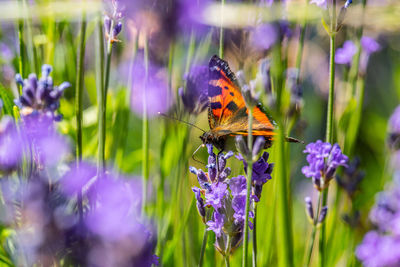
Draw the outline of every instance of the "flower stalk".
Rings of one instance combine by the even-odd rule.
[[[247,170],[247,181],[246,204],[245,211],[244,234],[243,255],[242,262],[242,266],[245,267],[247,266],[248,247],[249,225],[249,219],[250,201],[251,185],[252,181],[253,165],[253,160],[252,156],[253,144],[252,127],[253,121],[253,107],[249,104],[248,113],[248,144],[247,144],[250,156],[247,157],[247,161],[248,165]]]
[[[144,212],[147,196],[147,184],[149,176],[149,126],[147,110],[147,104],[146,89],[148,78],[149,57],[148,52],[148,42],[147,37],[145,37],[144,48],[144,56],[145,78],[143,94],[143,104],[142,127],[142,155],[143,159],[142,164],[142,184],[143,188],[142,211],[142,215]]]
[[[77,131],[76,136],[77,140],[76,145],[76,160],[78,168],[82,159],[82,128],[83,120],[82,101],[84,85],[84,63],[85,55],[86,33],[86,14],[84,11],[82,14],[80,33],[80,36],[78,52],[77,67],[76,92],[75,98],[76,110],[76,124]],[[83,191],[79,188],[77,196],[78,207],[79,217],[82,222],[83,219],[82,193]]]
[[[99,15],[97,26],[98,30],[97,41],[97,45],[96,52],[97,50],[96,60],[97,58],[96,67],[96,83],[97,91],[98,113],[98,136],[99,140],[97,160],[97,175],[100,176],[103,171],[105,164],[104,149],[105,151],[105,131],[106,109],[104,85],[104,42],[103,23],[101,17]]]

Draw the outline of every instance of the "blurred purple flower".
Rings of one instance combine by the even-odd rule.
[[[183,0],[178,0],[178,27],[184,35],[189,36],[193,33],[195,37],[201,37],[206,35],[211,29],[211,27],[206,25],[202,23],[205,10],[213,1],[208,0],[199,1]]]
[[[335,55],[335,63],[340,64],[346,64],[350,65],[352,63],[353,57],[356,53],[357,52],[357,48],[355,44],[352,41],[348,40],[346,41],[345,41],[342,48],[338,48]]]
[[[46,116],[50,117],[55,120],[61,120],[61,115],[54,115],[60,105],[59,101],[63,94],[64,90],[71,86],[67,81],[58,86],[54,86],[52,78],[50,74],[53,68],[49,65],[42,65],[42,76],[38,81],[36,74],[33,73],[29,75],[27,79],[23,80],[20,74],[15,75],[16,82],[22,86],[22,94],[19,98],[14,100],[15,104],[21,109],[21,114],[24,116],[28,116],[33,113],[37,112]]]
[[[12,118],[5,115],[0,122],[0,170],[5,171],[9,171],[13,170],[20,164],[22,159],[23,149],[22,141],[18,132],[15,124]]]
[[[107,240],[117,240],[130,234],[135,234],[138,229],[136,225],[131,223],[125,223],[128,221],[134,222],[138,215],[141,196],[140,186],[137,182],[133,180],[129,182],[115,179],[111,177],[107,176],[97,180],[94,186],[94,189],[96,193],[96,198],[91,200],[97,202],[96,210],[89,214],[86,220],[86,224],[89,230]]]
[[[260,50],[267,50],[269,49],[277,42],[278,38],[278,34],[277,30],[274,25],[270,24],[263,24],[258,26],[251,30],[250,37],[250,42],[255,49]]]
[[[73,196],[79,192],[90,180],[96,176],[96,166],[91,164],[83,161],[78,164],[76,163],[71,164],[70,169],[64,176],[60,181],[61,189],[65,194],[69,196]]]
[[[361,39],[361,43],[362,47],[367,54],[370,54],[378,51],[382,48],[381,47],[373,38],[367,36],[363,36]]]
[[[68,142],[64,136],[58,134],[54,126],[52,117],[46,116],[42,116],[38,113],[34,112],[27,116],[23,117],[22,131],[26,139],[27,145],[30,145],[34,150],[33,160],[39,164],[39,168],[43,165],[54,165],[62,160],[70,151]]]
[[[215,211],[213,216],[213,220],[207,222],[207,226],[208,226],[207,230],[213,230],[217,237],[221,237],[222,232],[223,234],[224,219],[224,215],[219,213],[218,211]]]
[[[314,4],[322,8],[326,9],[327,7],[327,0],[311,0],[310,3],[310,4]]]
[[[208,87],[208,80],[209,70],[207,66],[201,65],[197,65],[192,67],[187,75],[185,75],[186,87],[186,92],[181,87],[179,90],[179,94],[182,99],[185,108],[189,113],[193,113],[197,114],[203,111],[207,108],[208,102],[208,95],[207,91]]]
[[[13,58],[14,56],[12,51],[7,44],[3,43],[0,43],[0,52],[1,58],[5,60],[6,62],[10,62]]]
[[[302,168],[302,172],[306,177],[313,178],[314,185],[320,190],[327,186],[330,180],[333,176],[338,166],[343,166],[347,167],[348,157],[343,154],[338,144],[334,144],[333,146],[329,143],[325,143],[318,139],[315,143],[308,144],[303,152],[308,153],[307,157],[307,161],[309,165]],[[323,179],[321,182],[321,177]]]
[[[394,267],[399,265],[400,259],[400,238],[394,238],[387,236],[381,235],[375,231],[371,231],[366,234],[361,244],[357,247],[356,251],[356,255],[358,259],[362,262],[364,266],[369,267]]]
[[[131,72],[132,78],[131,107],[134,112],[138,114],[143,114],[144,107],[146,107],[147,115],[151,117],[155,116],[159,112],[163,113],[167,111],[171,105],[172,101],[171,102],[172,97],[169,92],[165,72],[165,70],[154,65],[150,61],[148,68],[147,75],[143,60],[136,60]]]
[[[397,106],[389,119],[388,124],[388,134],[389,132],[388,142],[389,146],[394,149],[399,149],[400,147],[400,105],[398,106]]]
[[[236,224],[243,228],[245,219],[245,215],[247,187],[247,181],[245,176],[239,175],[239,176],[231,178],[229,181],[229,185],[231,190],[232,196],[232,208],[234,211],[233,217]],[[252,218],[254,217],[253,213],[250,210],[249,215],[249,217]],[[253,229],[252,224],[249,220],[249,225],[250,229]]]
[[[359,70],[360,68],[360,73],[365,74],[367,69],[367,67],[371,54],[376,52],[380,50],[381,46],[372,38],[367,36],[363,36],[361,39],[361,45],[363,49],[361,54],[360,61],[360,65]]]

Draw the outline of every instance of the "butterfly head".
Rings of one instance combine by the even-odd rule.
[[[222,151],[224,150],[225,142],[225,137],[223,136],[217,136],[210,131],[211,132],[206,132],[201,135],[200,138],[202,140],[203,144],[211,144],[219,150]]]

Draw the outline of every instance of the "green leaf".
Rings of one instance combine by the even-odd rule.
[[[13,106],[14,106],[13,102],[13,98],[9,91],[5,89],[5,87],[4,86],[0,84],[0,99],[1,99],[3,103],[3,107],[2,109],[4,113],[4,114],[8,115],[13,116]]]

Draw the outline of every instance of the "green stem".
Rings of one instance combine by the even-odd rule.
[[[252,127],[253,121],[253,107],[251,106],[249,107],[248,108],[248,147],[250,155],[248,155],[247,160],[248,165],[247,170],[247,181],[246,204],[245,213],[244,236],[243,254],[242,261],[242,266],[245,267],[247,266],[248,246],[249,227],[248,226],[249,217],[250,203],[251,186],[252,182],[253,162],[252,156],[253,144]]]
[[[257,203],[255,202],[253,202],[253,210],[254,214],[253,225],[252,235],[253,239],[252,259],[252,266],[255,267],[257,266],[257,235],[256,228],[257,210]]]
[[[144,56],[145,78],[144,86],[142,94],[143,98],[142,104],[143,103],[142,129],[142,184],[143,188],[142,199],[142,213],[143,215],[147,197],[147,184],[149,176],[149,125],[147,111],[147,106],[146,89],[148,77],[148,65],[149,61],[148,56],[148,41],[146,37],[144,48]]]
[[[225,0],[221,0],[221,20],[220,31],[219,48],[219,57],[222,58],[223,58],[224,54],[224,40],[223,35],[224,31],[223,26],[223,10],[225,2]]]
[[[19,73],[20,73],[22,77],[25,77],[24,69],[25,67],[25,53],[24,34],[24,23],[23,19],[19,19],[18,22],[18,30],[19,50],[19,58],[18,62],[19,66]],[[22,86],[19,86],[20,90],[20,94],[22,94]]]
[[[230,261],[229,257],[230,258],[231,242],[231,237],[229,234],[227,237],[227,247],[225,251],[225,255],[224,257],[225,261],[225,265],[226,267],[230,267]]]
[[[285,131],[284,129],[284,125],[281,120],[279,124],[277,146],[277,173],[276,178],[279,179],[277,183],[278,195],[278,213],[277,217],[279,226],[277,230],[278,234],[279,243],[280,247],[278,249],[279,266],[293,266],[293,247],[292,230],[290,210],[290,203],[288,198],[289,194],[289,185],[286,170],[287,167],[285,162],[287,162],[285,150],[285,145],[284,136]]]
[[[83,11],[82,15],[80,32],[77,65],[76,93],[75,97],[76,113],[76,124],[77,131],[76,136],[77,140],[76,149],[76,160],[78,169],[82,158],[82,128],[83,120],[82,101],[84,86],[84,63],[85,55],[86,33],[86,15]],[[77,201],[78,207],[79,217],[82,222],[83,218],[82,189],[79,189],[77,196]]]
[[[199,262],[198,267],[202,267],[203,266],[205,250],[206,248],[208,236],[208,231],[206,226],[204,231],[203,238],[203,239],[201,248]],[[206,213],[206,221],[210,220],[212,212],[209,208]]]
[[[329,78],[329,93],[327,114],[326,135],[325,141],[331,143],[332,143],[333,139],[333,120],[334,98],[335,76],[335,64],[334,60],[335,56],[335,40],[337,23],[336,22],[336,0],[332,0],[332,16],[330,38],[330,47]],[[325,239],[326,223],[322,222],[320,235],[319,246],[319,252],[320,266],[324,266],[325,262]],[[328,187],[322,191],[322,206],[326,206],[327,202],[328,192]]]
[[[326,132],[326,136],[325,141],[328,142],[332,142],[333,140],[333,108],[334,110],[333,104],[334,100],[335,72],[335,65],[334,61],[335,53],[335,34],[333,33],[330,37],[330,61],[329,66],[330,70],[329,79],[329,97],[328,102],[327,117]]]
[[[105,128],[106,112],[105,108],[106,106],[105,102],[104,83],[104,43],[103,24],[101,15],[98,15],[97,30],[96,55],[96,78],[98,113],[98,136],[99,140],[97,160],[97,177],[101,176],[104,168],[105,162],[104,152],[105,142]]]
[[[322,198],[321,197],[321,193],[319,193],[319,195],[317,205],[317,211],[315,215],[314,213],[314,219],[312,223],[312,229],[311,236],[309,242],[308,248],[306,256],[305,266],[310,266],[312,254],[315,242],[317,229],[318,220],[321,207],[321,202]]]

